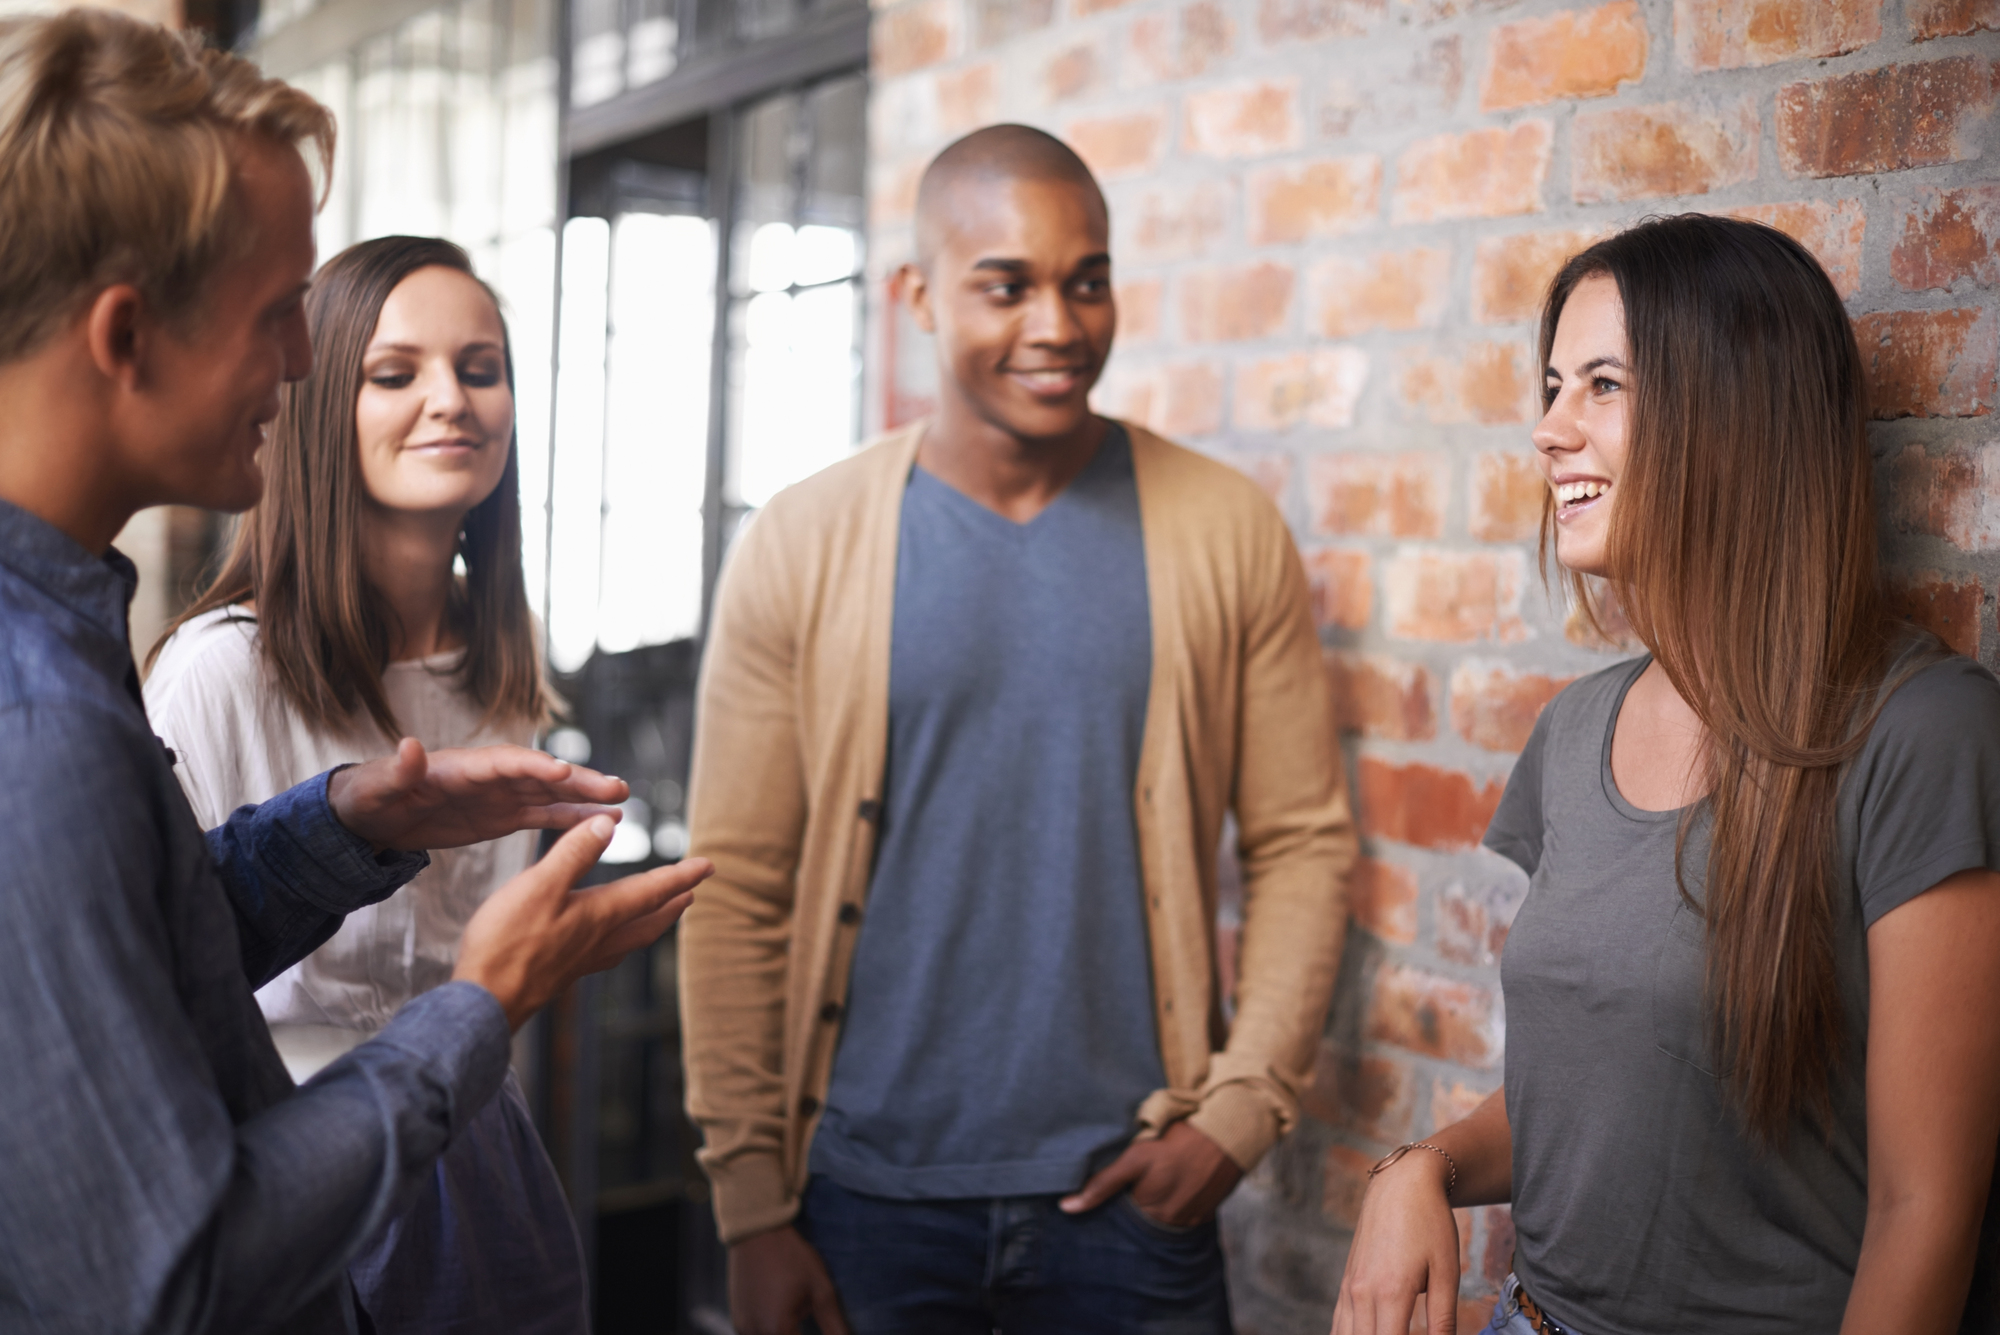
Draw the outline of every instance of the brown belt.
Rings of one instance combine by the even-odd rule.
[[[1534,1330],[1544,1335],[1571,1335],[1568,1331],[1541,1309],[1518,1284],[1517,1279],[1515,1298],[1522,1315],[1526,1317]]]

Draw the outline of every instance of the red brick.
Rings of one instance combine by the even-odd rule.
[[[1065,139],[1097,176],[1106,179],[1148,172],[1157,166],[1166,143],[1166,117],[1163,110],[1149,109],[1132,113],[1077,121],[1069,124]]]
[[[1776,96],[1776,139],[1782,167],[1793,176],[1821,177],[1875,173],[1970,159],[1979,156],[1975,130],[1989,119],[1995,104],[1995,67],[1991,61],[1965,56],[1926,62],[1913,62],[1782,86]]]
[[[1317,454],[1308,459],[1307,482],[1314,532],[1331,535],[1413,538],[1434,538],[1442,535],[1451,475],[1449,458],[1441,453],[1407,450],[1395,452],[1378,451]]]
[[[1090,397],[1093,411],[1158,430],[1153,414],[1163,399],[1164,371],[1158,366],[1135,367],[1121,358],[1114,358],[1095,386]]]
[[[1491,947],[1491,928],[1488,905],[1484,900],[1468,892],[1462,883],[1453,883],[1437,896],[1435,903],[1437,949],[1443,958],[1459,963],[1484,967],[1493,965],[1496,957]]]
[[[1459,643],[1493,640],[1509,642],[1525,639],[1527,632],[1519,612],[1525,577],[1525,554],[1519,551],[1456,552],[1419,550],[1398,553],[1388,561],[1384,574],[1388,633],[1397,638]]]
[[[1973,576],[1950,577],[1934,572],[1918,572],[1890,581],[1888,589],[1891,614],[1930,630],[1957,653],[1977,658],[1981,640],[1981,611],[1985,596],[1981,583]]]
[[[937,76],[938,125],[944,135],[960,135],[998,119],[997,67],[989,61]]]
[[[1347,886],[1349,914],[1355,924],[1386,941],[1406,945],[1415,943],[1418,926],[1418,883],[1414,874],[1396,864],[1362,856],[1356,861]]]
[[[1362,257],[1331,256],[1312,268],[1310,277],[1319,332],[1327,338],[1342,338],[1373,329],[1407,330],[1436,325],[1444,312],[1449,292],[1451,254],[1448,248],[1422,248],[1405,251],[1380,252]]]
[[[1168,436],[1177,438],[1208,435],[1220,429],[1222,423],[1223,375],[1219,366],[1207,362],[1173,364],[1165,368],[1162,402],[1155,429]]]
[[[1505,216],[1541,212],[1543,187],[1549,165],[1553,139],[1552,123],[1542,119],[1528,119],[1506,127],[1487,127],[1456,135],[1441,135],[1421,140],[1405,151],[1398,163],[1398,177],[1392,200],[1392,220],[1398,224],[1458,218]]]
[[[1538,418],[1538,384],[1532,370],[1532,350],[1517,341],[1473,343],[1450,351],[1423,347],[1406,349],[1401,356],[1396,385],[1398,397],[1413,412],[1434,424],[1529,424]]]
[[[1289,454],[1277,452],[1257,452],[1231,451],[1217,456],[1251,478],[1275,504],[1280,504],[1293,474],[1293,460]]]
[[[1873,415],[1878,419],[1918,416],[1933,417],[1982,416],[1992,411],[1996,395],[1996,358],[2000,358],[1993,313],[1974,308],[1940,311],[1888,311],[1863,316],[1855,322],[1857,339],[1869,372]]]
[[[1891,273],[1899,284],[1908,289],[1943,289],[1964,278],[1979,286],[2000,286],[2000,185],[1986,185],[1928,192],[1905,203],[1908,208],[1899,239],[1891,255]]]
[[[1369,32],[1381,21],[1387,8],[1386,0],[1261,0],[1259,7],[1259,34],[1266,44],[1274,45],[1325,38],[1362,36]]]
[[[1501,1037],[1492,991],[1488,987],[1433,975],[1406,966],[1386,965],[1375,977],[1366,1028],[1367,1038],[1433,1057],[1473,1067],[1490,1066],[1500,1057]]]
[[[870,190],[869,215],[871,225],[877,226],[910,219],[914,214],[917,191],[926,162],[919,160],[900,164],[880,163],[871,165],[869,173]]]
[[[1311,1080],[1300,1098],[1303,1111],[1337,1129],[1383,1143],[1401,1142],[1410,1134],[1414,1111],[1409,1064],[1405,1061],[1377,1056],[1355,1057],[1324,1043],[1318,1053]]]
[[[1054,18],[1055,0],[971,0],[968,7],[973,9],[975,18],[974,29],[979,47],[996,46],[1031,32],[1048,27]]]
[[[870,72],[874,78],[888,78],[940,62],[950,54],[953,34],[952,19],[953,7],[948,0],[917,0],[897,8],[876,11],[870,22],[871,53]]]
[[[1807,201],[1744,206],[1723,211],[1729,216],[1758,222],[1785,233],[1814,254],[1838,292],[1843,298],[1851,296],[1860,286],[1867,206],[1859,199],[1836,201]]]
[[[1629,652],[1641,646],[1612,587],[1600,581],[1593,581],[1599,623],[1593,627],[1580,604],[1572,606],[1566,617],[1564,635],[1569,642],[1588,649],[1603,651]]]
[[[1365,551],[1342,548],[1317,548],[1302,553],[1311,592],[1316,624],[1323,628],[1362,630],[1367,628],[1372,617],[1373,599],[1370,555]]]
[[[1337,1226],[1352,1229],[1357,1222],[1368,1181],[1368,1171],[1376,1161],[1375,1157],[1343,1145],[1335,1145],[1328,1148],[1324,1169],[1322,1209],[1325,1216]]]
[[[1498,805],[1504,785],[1496,779],[1478,787],[1469,775],[1420,763],[1397,765],[1364,753],[1358,765],[1358,802],[1361,828],[1366,835],[1434,849],[1468,849],[1477,845]]]
[[[1154,80],[1177,80],[1196,77],[1234,50],[1235,26],[1223,8],[1208,0],[1184,6],[1177,15],[1161,12],[1144,15],[1134,21],[1129,39],[1139,69]]]
[[[1882,34],[1882,0],[1674,0],[1674,28],[1677,57],[1682,67],[1699,71],[1766,65],[1785,60],[1846,54],[1876,41]]]
[[[1115,284],[1115,292],[1118,317],[1117,338],[1121,345],[1141,344],[1157,340],[1162,332],[1161,315],[1164,283],[1160,278],[1144,278]]]
[[[1625,83],[1636,83],[1644,77],[1648,44],[1646,27],[1635,0],[1620,0],[1588,10],[1561,11],[1546,17],[1521,20],[1496,28],[1490,40],[1490,60],[1481,93],[1481,110],[1494,111],[1567,99],[1608,96]]]
[[[1487,1206],[1479,1211],[1483,1253],[1482,1275],[1486,1281],[1497,1289],[1512,1271],[1516,1237],[1509,1206]],[[1478,1330],[1477,1326],[1460,1326],[1461,1330]]]
[[[1945,36],[1967,35],[1980,30],[1992,31],[2000,30],[2000,0],[1908,0],[1906,11],[1910,19],[1914,40],[1923,41]]]
[[[1516,542],[1538,535],[1549,488],[1532,454],[1522,449],[1502,452],[1481,454],[1474,459],[1468,530],[1472,537],[1487,542]]]
[[[1299,83],[1294,77],[1226,84],[1190,93],[1184,98],[1184,126],[1182,146],[1186,152],[1217,157],[1264,156],[1298,147],[1301,138],[1298,111]]]
[[[1355,407],[1367,379],[1368,355],[1352,346],[1336,346],[1264,359],[1239,367],[1235,375],[1234,422],[1239,429],[1255,431],[1283,430],[1302,422],[1315,427],[1342,428],[1352,425]]]
[[[1897,530],[1939,536],[1963,551],[1976,554],[2000,550],[2000,441],[1969,448],[1953,448],[1934,456],[1920,444],[1909,444],[1889,462],[1885,501],[1887,510]]]
[[[1326,661],[1337,729],[1383,740],[1422,741],[1437,736],[1431,675],[1425,667],[1384,656],[1332,651]]]
[[[1590,204],[1700,194],[1756,178],[1761,121],[1754,94],[1710,109],[1681,102],[1610,109],[1577,115],[1573,132],[1572,195],[1577,203]]]
[[[1449,690],[1450,713],[1454,729],[1467,740],[1485,749],[1513,753],[1522,749],[1541,710],[1572,678],[1516,672],[1503,664],[1462,660],[1452,671]]]
[[[1477,246],[1473,267],[1472,318],[1481,324],[1507,324],[1537,320],[1549,286],[1557,272],[1568,259],[1599,239],[1603,233],[1593,230],[1560,230],[1522,233],[1485,238]]]
[[[1151,263],[1199,256],[1226,233],[1233,204],[1233,189],[1226,181],[1203,181],[1183,190],[1151,189],[1137,201],[1134,224],[1118,254],[1119,262]]]
[[[1434,1089],[1430,1103],[1431,1125],[1434,1131],[1443,1129],[1471,1115],[1491,1094],[1491,1090],[1477,1088],[1455,1080],[1448,1085],[1441,1080]]]
[[[1264,262],[1249,265],[1199,270],[1185,274],[1181,281],[1182,334],[1190,342],[1217,342],[1269,337],[1283,331],[1287,325],[1295,277],[1291,266]]]
[[[1317,160],[1257,170],[1248,177],[1249,239],[1253,245],[1283,244],[1344,234],[1371,224],[1379,214],[1383,164],[1375,154]]]
[[[1044,66],[1041,81],[1045,100],[1051,103],[1072,100],[1096,90],[1101,82],[1101,67],[1095,45],[1085,43],[1060,52]]]
[[[1364,82],[1349,78],[1329,78],[1313,90],[1317,129],[1323,139],[1339,139],[1354,135],[1400,134],[1407,126],[1423,124],[1435,118],[1449,115],[1458,105],[1464,81],[1464,38],[1455,32],[1412,49],[1409,63],[1400,70],[1372,70]]]

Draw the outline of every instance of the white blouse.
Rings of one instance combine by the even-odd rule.
[[[386,900],[350,913],[331,939],[258,991],[258,1000],[289,1070],[299,1081],[381,1029],[406,1001],[450,980],[463,927],[486,896],[533,862],[537,834],[527,831],[467,848],[432,851],[430,866]],[[256,654],[256,622],[240,607],[206,613],[183,626],[165,645],[143,690],[153,727],[178,756],[176,772],[204,829],[218,826],[237,806],[261,802],[336,765],[389,755],[395,745],[369,721],[347,734],[332,735],[312,727],[286,702]],[[463,650],[390,665],[383,677],[384,694],[403,732],[432,749],[532,741],[532,725],[524,720],[482,728],[482,710],[459,693],[451,675]]]

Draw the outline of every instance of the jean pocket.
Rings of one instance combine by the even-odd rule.
[[[1705,925],[1684,901],[1678,905],[1663,936],[1656,966],[1651,1003],[1656,1049],[1714,1078],[1716,1074],[1708,1037],[1706,988]]]
[[[1128,1190],[1115,1198],[1117,1205],[1144,1229],[1164,1239],[1179,1240],[1198,1238],[1214,1228],[1213,1219],[1195,1225],[1181,1226],[1161,1221],[1148,1214],[1139,1206]]]

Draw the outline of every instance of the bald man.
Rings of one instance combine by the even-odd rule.
[[[1355,850],[1304,575],[1283,521],[1262,493],[1235,471],[1088,408],[1116,329],[1106,202],[1086,167],[1061,141],[1024,126],[992,126],[956,142],[930,165],[918,193],[917,258],[899,277],[917,323],[936,337],[938,411],[776,497],[746,530],[724,576],[703,674],[692,788],[693,848],[718,870],[681,930],[681,985],[690,1097],[730,1264],[731,1315],[743,1335],[1032,1332],[1227,1332],[1230,1322],[1214,1212],[1239,1179],[1294,1122],[1341,952],[1345,878]],[[1233,809],[1245,875],[1234,1025],[1225,1025],[1216,932],[1218,839]]]

